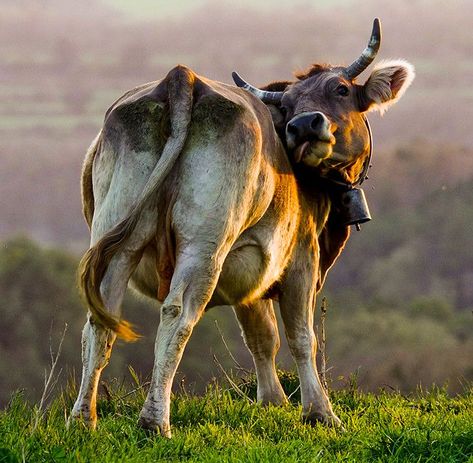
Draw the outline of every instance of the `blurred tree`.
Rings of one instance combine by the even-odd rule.
[[[80,319],[83,319],[84,313],[75,290],[74,274],[75,260],[63,252],[43,250],[24,237],[2,243],[0,250],[0,334],[0,349],[2,354],[0,358],[0,403],[5,401],[13,388],[28,388],[36,396],[41,391],[44,371],[49,362],[49,348],[54,348],[66,322],[70,325],[67,341],[73,336],[77,336],[79,332]],[[72,345],[65,341],[62,356],[62,360],[76,357]]]
[[[408,313],[417,318],[421,317],[434,319],[448,323],[454,317],[454,308],[448,301],[424,296],[419,296],[410,301],[408,309]]]
[[[407,303],[420,295],[450,301],[456,309],[465,309],[473,307],[473,235],[471,231],[473,220],[473,178],[452,188],[441,187],[427,195],[423,200],[411,207],[403,207],[391,210],[387,213],[380,212],[376,218],[364,227],[361,233],[353,233],[345,251],[327,280],[327,289],[333,293],[349,293],[366,294],[364,300],[376,299],[391,303]]]
[[[76,289],[75,276],[78,259],[63,251],[43,248],[23,236],[1,243],[0,251],[0,405],[5,403],[13,389],[26,388],[29,397],[36,399],[42,392],[44,372],[50,363],[50,349],[55,349],[64,329],[64,324],[68,323],[68,332],[63,344],[59,367],[69,371],[75,371],[76,381],[80,379],[81,364],[80,357],[80,344],[81,330],[87,316]],[[180,368],[181,374],[187,378],[187,382],[198,382],[201,390],[210,378],[218,374],[218,370],[213,361],[212,352],[216,353],[221,363],[227,368],[232,365],[214,322],[216,318],[228,344],[232,349],[236,341],[241,349],[238,329],[231,310],[227,309],[214,310],[205,316],[195,331]],[[128,295],[124,302],[124,316],[136,324],[143,337],[135,344],[116,343],[110,364],[105,371],[104,379],[127,377],[127,366],[131,365],[145,377],[151,373],[154,357],[154,342],[159,321],[158,311],[155,303]],[[61,379],[63,384],[67,375],[63,372]]]

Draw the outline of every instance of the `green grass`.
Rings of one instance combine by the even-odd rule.
[[[382,392],[376,395],[359,393],[354,387],[333,394],[333,403],[347,430],[343,432],[319,426],[311,427],[300,422],[300,406],[294,403],[286,407],[263,407],[237,397],[233,392],[212,384],[203,398],[181,394],[173,397],[172,412],[173,439],[169,440],[146,433],[135,425],[145,395],[139,391],[124,398],[126,390],[114,388],[110,398],[99,400],[99,427],[94,433],[78,425],[69,430],[65,429],[65,416],[71,408],[75,391],[65,392],[54,400],[37,428],[33,430],[36,408],[24,400],[21,393],[15,394],[6,410],[0,413],[0,463],[24,461],[73,462],[136,462],[173,461],[230,462],[275,462],[340,461],[353,462],[473,462],[473,388],[467,389],[462,395],[452,398],[439,389],[407,397],[392,393]],[[295,377],[284,375],[286,391],[296,389]],[[254,395],[254,384],[245,389],[249,395]]]

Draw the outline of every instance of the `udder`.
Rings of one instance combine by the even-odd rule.
[[[266,256],[261,246],[254,241],[247,238],[237,242],[229,253],[223,265],[216,289],[213,294],[208,306],[243,304],[248,303],[263,296],[277,279],[277,275],[272,275],[268,256]],[[130,280],[130,286],[142,294],[162,302],[168,294],[173,268],[169,259],[164,259],[162,255],[158,256],[155,248],[148,246],[145,251],[137,267]]]

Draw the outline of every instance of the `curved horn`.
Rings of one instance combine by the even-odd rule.
[[[237,72],[232,72],[232,77],[234,81],[237,86],[244,89],[248,91],[257,97],[265,103],[274,104],[279,104],[284,93],[285,92],[273,92],[261,90],[253,86],[245,81],[239,76]]]
[[[381,28],[380,21],[378,18],[374,18],[373,27],[371,37],[367,46],[359,57],[350,65],[344,69],[343,74],[347,79],[351,80],[358,76],[362,72],[368,67],[375,58],[380,46],[381,42]]]

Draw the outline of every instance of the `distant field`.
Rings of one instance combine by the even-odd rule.
[[[24,129],[33,128],[45,128],[63,130],[70,130],[78,126],[95,123],[98,127],[102,119],[100,116],[93,117],[89,115],[69,115],[65,114],[49,115],[43,115],[39,116],[4,116],[0,118],[0,130]]]
[[[176,17],[191,14],[193,10],[199,9],[210,2],[207,0],[176,0],[172,3],[165,0],[138,0],[134,2],[130,2],[126,0],[101,0],[108,6],[121,10],[133,19],[139,19],[157,17]],[[298,5],[303,5],[306,9],[309,4],[306,0],[294,0],[289,3],[285,0],[239,0],[235,1],[227,0],[221,0],[218,6],[230,6],[234,8],[251,8],[257,10],[274,10],[281,7],[292,8]],[[354,0],[320,0],[316,3],[318,8],[329,8],[334,6],[351,4]]]
[[[249,399],[235,398],[234,391],[225,391],[221,387],[211,386],[204,397],[194,397],[181,394],[173,399],[171,412],[174,437],[170,440],[148,434],[135,425],[143,399],[142,389],[128,396],[124,390],[113,390],[108,398],[99,400],[99,426],[97,432],[90,432],[79,425],[69,431],[65,429],[65,415],[71,411],[73,393],[66,393],[56,399],[35,430],[33,424],[37,410],[23,400],[21,394],[16,396],[5,411],[0,412],[0,462],[14,463],[22,461],[75,462],[140,462],[173,461],[229,462],[473,462],[473,417],[471,413],[472,389],[457,397],[449,398],[441,390],[407,397],[396,394],[360,394],[355,387],[333,395],[334,408],[343,421],[346,433],[318,425],[311,427],[300,422],[300,406],[295,404],[285,407],[264,407],[251,403]],[[284,386],[294,389],[296,382]]]
[[[200,8],[206,5],[210,1],[206,0],[178,0],[173,2],[169,2],[165,0],[139,0],[132,2],[128,0],[102,0],[107,6],[119,9],[134,19],[140,19],[161,16],[172,16],[176,17],[189,14],[192,10]],[[272,11],[276,8],[283,7],[288,8],[288,2],[283,0],[241,0],[235,1],[225,0],[221,0],[218,5],[237,7],[250,7],[254,9],[262,10],[267,9]],[[353,3],[353,0],[319,0],[316,7],[328,7],[346,5]],[[307,0],[293,0],[290,4],[291,7],[308,4]]]

